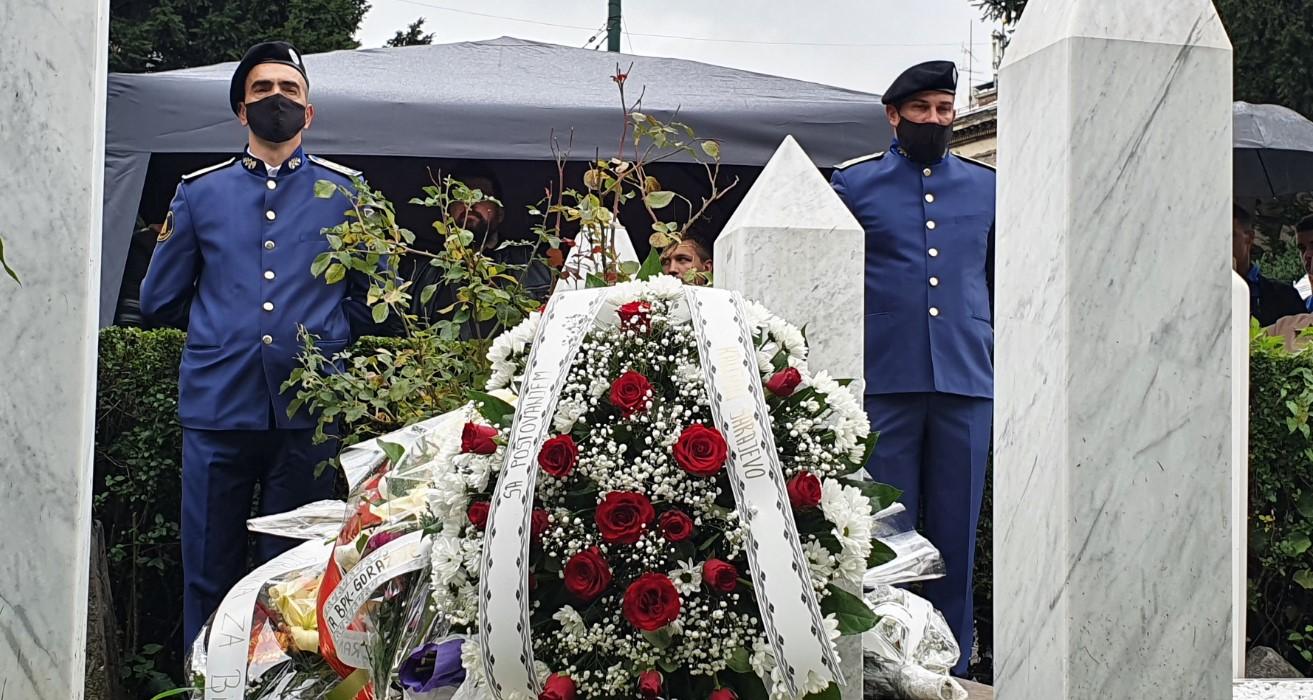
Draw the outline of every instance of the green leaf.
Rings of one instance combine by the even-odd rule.
[[[332,181],[326,180],[319,180],[315,183],[313,192],[316,198],[325,199],[330,198],[337,192],[337,186]]]
[[[770,700],[771,696],[760,678],[754,673],[735,673],[726,675],[728,684],[733,686],[740,700]]]
[[[674,191],[657,191],[647,193],[644,197],[645,202],[651,209],[660,209],[666,207],[672,202],[675,195]]]
[[[1299,513],[1306,518],[1313,519],[1313,490],[1303,492],[1296,506]]]
[[[372,307],[371,314],[375,323],[382,323],[387,319],[389,312],[389,306],[384,303],[379,303]]]
[[[501,399],[486,393],[474,390],[468,390],[466,394],[469,400],[473,402],[480,415],[494,424],[505,427],[509,425],[514,415],[515,408]]]
[[[4,250],[4,241],[3,237],[0,237],[0,268],[3,268],[4,272],[16,282],[21,285],[21,281],[14,270],[9,266],[5,259]]]
[[[825,690],[818,693],[811,693],[804,696],[804,700],[840,700],[841,696],[841,691],[836,683],[831,683]]]
[[[1293,577],[1293,581],[1305,589],[1309,590],[1313,590],[1313,572],[1308,569],[1304,569],[1295,573]]]
[[[333,262],[327,269],[325,279],[328,284],[335,284],[342,281],[345,277],[346,272],[346,268],[339,263]]]
[[[641,268],[640,263],[636,261],[624,261],[619,264],[619,271],[626,276],[632,278],[638,273]]]
[[[437,289],[436,283],[423,288],[420,297],[421,304],[427,305],[434,295]]]
[[[610,286],[605,280],[605,279],[595,274],[588,274],[586,278],[586,288],[597,288]]]
[[[744,647],[736,647],[730,655],[727,665],[729,669],[737,673],[751,673],[752,671],[749,652]]]
[[[673,636],[667,626],[653,632],[643,631],[642,635],[647,642],[657,649],[664,650],[670,646],[673,640]]]
[[[854,479],[839,479],[841,484],[858,488],[871,502],[872,515],[898,501],[902,493],[899,489],[883,483]]]
[[[834,614],[838,622],[838,628],[841,635],[850,635],[859,634],[870,629],[875,625],[877,618],[865,601],[855,595],[844,590],[831,583],[827,588],[828,596],[822,601],[821,608],[825,615]]]
[[[720,155],[719,146],[717,142],[712,140],[701,141],[701,148],[708,157],[715,159],[719,159]]]
[[[876,446],[879,437],[879,433],[875,431],[871,431],[865,441],[862,458],[857,463],[850,463],[844,475],[854,473],[865,467],[869,462]]]
[[[1308,535],[1301,533],[1295,533],[1286,539],[1284,544],[1289,548],[1294,555],[1299,555],[1309,550],[1313,544]]]
[[[185,694],[196,692],[196,688],[186,687],[182,687],[162,692],[152,697],[151,700],[160,700]]]
[[[872,539],[872,548],[867,560],[867,568],[874,568],[892,561],[896,558],[896,553],[889,547],[878,539]]]
[[[643,262],[637,273],[637,279],[642,280],[649,280],[661,274],[662,269],[660,256],[658,250],[653,248]]]
[[[405,449],[402,445],[381,440],[377,440],[377,443],[384,452],[388,459],[390,464],[394,467],[398,464],[404,454]]]
[[[332,254],[328,253],[322,253],[314,259],[311,268],[311,274],[315,277],[321,276],[333,260]]]

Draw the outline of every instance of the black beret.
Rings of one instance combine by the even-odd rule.
[[[245,81],[250,71],[257,65],[268,63],[277,63],[290,66],[299,71],[305,80],[308,88],[308,79],[300,54],[291,43],[280,41],[272,41],[257,44],[248,49],[234,73],[230,86],[230,102],[235,115],[245,98]]]
[[[956,66],[952,61],[930,61],[910,67],[896,78],[882,97],[882,102],[887,105],[897,105],[916,94],[927,91],[945,92],[955,94],[957,85],[958,73]]]

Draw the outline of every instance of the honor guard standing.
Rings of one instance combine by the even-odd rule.
[[[256,483],[260,486],[259,513],[279,513],[333,495],[333,471],[315,477],[316,464],[337,454],[335,442],[313,444],[315,418],[304,411],[288,416],[290,396],[279,389],[297,364],[299,325],[318,338],[318,346],[328,357],[350,344],[370,316],[364,304],[367,280],[351,278],[333,286],[309,273],[314,257],[330,249],[321,229],[343,223],[349,204],[345,198],[317,199],[312,190],[319,179],[349,186],[357,172],[302,152],[301,132],[313,122],[314,110],[308,101],[308,79],[301,57],[290,43],[268,42],[251,47],[240,63],[229,86],[231,108],[249,132],[246,153],[182,177],[141,287],[142,314],[158,323],[186,318],[187,332],[179,374],[179,413],[183,428],[182,537],[184,589],[184,641],[188,646],[233,584],[245,574],[247,562],[247,520]],[[294,544],[292,540],[259,536],[254,558],[264,562]]]
[[[868,468],[873,478],[901,489],[912,527],[920,515],[923,532],[942,551],[947,576],[924,584],[926,597],[944,614],[963,652],[954,675],[965,675],[972,647],[972,569],[992,422],[992,258],[996,176],[992,167],[948,153],[955,113],[956,69],[952,62],[936,61],[913,66],[898,77],[882,98],[896,136],[889,151],[861,157],[837,166],[830,183],[863,226],[866,236],[865,311],[865,408],[880,439]]]

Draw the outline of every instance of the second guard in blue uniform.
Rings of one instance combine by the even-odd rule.
[[[321,230],[343,223],[349,203],[344,197],[315,198],[314,187],[319,179],[350,187],[356,172],[303,152],[300,132],[314,117],[307,100],[308,84],[299,55],[289,43],[273,42],[253,46],[237,69],[232,86],[233,109],[251,130],[247,152],[186,176],[178,187],[141,288],[142,314],[158,323],[186,320],[187,335],[179,373],[179,413],[183,428],[182,535],[184,590],[184,643],[188,645],[247,567],[247,520],[256,484],[260,487],[259,513],[279,513],[333,495],[333,472],[315,476],[316,465],[336,454],[336,442],[313,444],[315,417],[304,411],[288,416],[292,394],[280,390],[297,364],[299,326],[318,337],[318,346],[328,357],[347,346],[368,322],[365,280],[348,276],[348,282],[331,285],[309,273],[314,258],[330,248]],[[266,561],[293,544],[289,539],[258,536],[255,561]]]
[[[947,572],[943,578],[925,583],[925,596],[944,614],[963,652],[954,674],[964,676],[972,647],[972,569],[992,422],[992,256],[996,174],[990,166],[949,154],[957,73],[952,62],[936,61],[912,67],[897,79],[883,97],[896,137],[889,151],[862,157],[837,166],[830,183],[863,226],[866,236],[865,312],[865,406],[879,439],[869,469],[873,478],[901,489],[911,527],[917,524],[942,553]]]

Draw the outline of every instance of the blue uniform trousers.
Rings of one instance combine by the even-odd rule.
[[[977,528],[981,506],[992,425],[992,400],[941,393],[905,393],[865,396],[865,405],[873,430],[880,432],[876,448],[867,468],[873,479],[903,490],[901,501],[907,508],[904,525],[909,529],[920,524],[919,530],[942,552],[947,575],[924,584],[925,597],[944,615],[963,653],[953,672],[960,677],[966,672],[973,641],[973,570]]]
[[[184,649],[189,649],[196,636],[232,586],[248,572],[248,533],[246,527],[256,484],[260,485],[259,515],[287,512],[307,503],[333,497],[335,472],[327,468],[319,478],[314,477],[316,465],[336,455],[337,443],[334,439],[318,445],[313,444],[313,429],[279,430],[215,430],[183,429],[182,515],[181,530],[184,588]],[[295,546],[297,540],[257,534],[254,558],[258,565]]]

